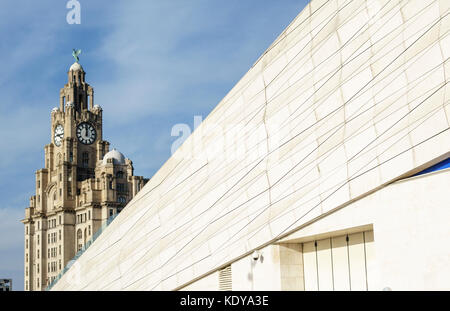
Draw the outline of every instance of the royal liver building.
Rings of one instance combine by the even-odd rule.
[[[103,140],[102,119],[102,108],[98,105],[94,105],[94,90],[85,80],[86,73],[78,62],[78,56],[74,55],[77,61],[68,70],[68,83],[60,90],[60,105],[51,111],[51,142],[45,146],[45,167],[36,172],[36,194],[30,198],[30,204],[25,213],[25,217],[22,221],[25,226],[25,290],[43,290],[103,224],[110,217],[120,212],[145,184],[147,180],[140,176],[134,176],[132,161],[115,149],[110,151],[110,143]]]

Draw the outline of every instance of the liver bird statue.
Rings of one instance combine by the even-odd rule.
[[[83,52],[80,49],[76,50],[77,49],[73,49],[72,55],[77,63],[79,62],[79,55]]]

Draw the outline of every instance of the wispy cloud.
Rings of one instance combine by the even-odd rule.
[[[0,242],[1,259],[0,272],[3,276],[6,266],[18,279],[23,265],[23,226],[19,221],[23,216],[29,197],[34,191],[34,171],[43,166],[43,146],[50,142],[50,110],[58,104],[59,89],[66,83],[68,68],[73,61],[70,55],[72,48],[82,48],[81,62],[87,73],[87,80],[95,89],[95,102],[104,107],[104,133],[106,139],[133,161],[136,174],[151,177],[170,155],[171,144],[176,138],[170,136],[172,126],[178,123],[192,124],[194,115],[205,116],[210,112],[305,5],[307,1],[289,0],[279,1],[241,0],[217,1],[206,0],[186,1],[182,0],[160,1],[139,0],[131,1],[109,1],[79,0],[82,6],[82,25],[67,25],[66,20],[66,1],[42,0],[31,2],[23,0],[3,0],[0,9],[0,48],[2,52],[0,63],[0,192],[2,198]]]

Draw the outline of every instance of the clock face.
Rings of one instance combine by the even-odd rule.
[[[54,134],[54,142],[57,147],[61,146],[62,141],[64,137],[64,129],[62,125],[60,124],[56,126]]]
[[[88,145],[93,144],[96,139],[96,131],[94,127],[91,124],[87,123],[82,123],[77,126],[77,128],[76,132],[78,140],[82,143]]]

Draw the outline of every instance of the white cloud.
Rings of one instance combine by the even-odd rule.
[[[34,192],[34,171],[43,166],[43,146],[50,142],[50,109],[58,104],[59,89],[66,83],[66,71],[73,60],[70,55],[72,48],[83,48],[81,62],[87,72],[87,80],[95,88],[96,102],[104,107],[105,138],[135,162],[136,174],[149,177],[169,158],[171,144],[176,138],[170,136],[171,126],[181,122],[191,124],[194,115],[206,116],[218,103],[305,4],[297,0],[285,0],[281,6],[279,2],[243,1],[238,0],[218,1],[203,0],[191,1],[180,0],[162,1],[158,0],[112,1],[82,1],[82,25],[67,25],[65,1],[43,0],[36,1],[4,0],[0,12],[0,44],[2,48],[0,86],[0,194],[4,200],[0,212],[0,271],[23,271],[23,226],[20,222],[28,202],[27,197]]]

